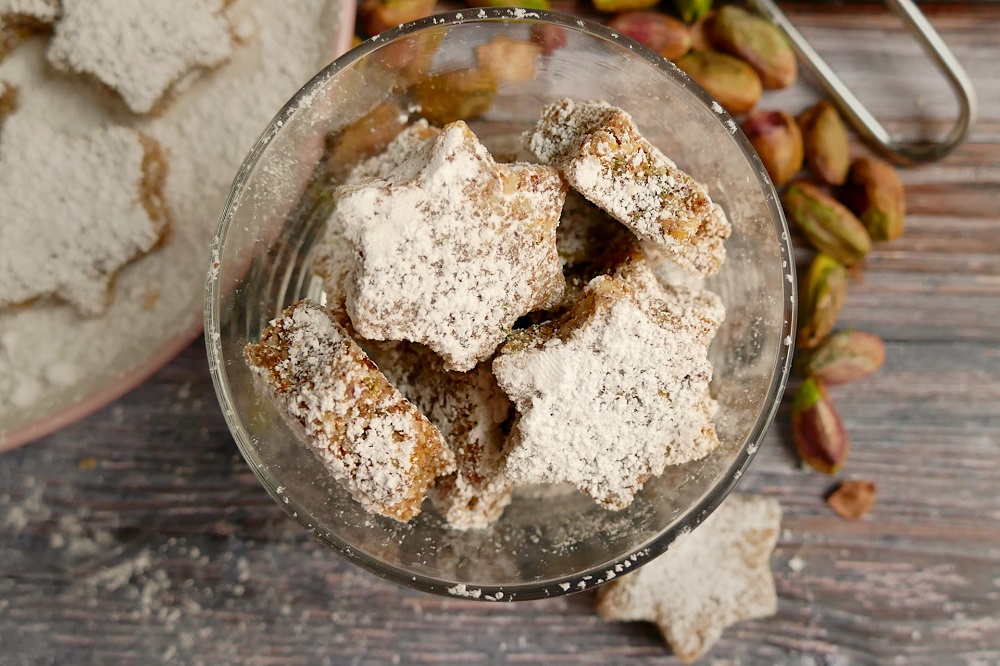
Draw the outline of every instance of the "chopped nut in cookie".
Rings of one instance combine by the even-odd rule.
[[[518,316],[558,303],[566,286],[556,248],[555,231],[567,188],[554,169],[542,166],[497,164],[463,121],[447,125],[422,151],[386,177],[338,188],[333,223],[342,227],[358,261],[348,280],[347,308],[358,334],[372,340],[405,340],[425,344],[445,359],[445,369],[464,371],[489,358],[506,337]]]
[[[437,477],[455,471],[454,459],[437,428],[393,387],[375,365],[322,306],[312,301],[302,300],[290,307],[263,332],[261,342],[247,345],[243,357],[289,420],[304,429],[306,444],[336,479],[345,484],[352,494],[367,509],[404,522],[419,513],[423,499]]]
[[[0,127],[0,209],[5,219],[0,227],[0,307],[14,305],[52,295],[73,305],[82,315],[99,315],[108,305],[113,278],[124,265],[156,248],[168,227],[168,216],[161,194],[165,176],[164,157],[156,141],[131,129],[115,127],[76,136],[61,133],[27,115],[14,113]]]
[[[450,525],[458,529],[483,529],[496,522],[512,499],[512,485],[505,474],[507,423],[514,407],[497,385],[488,360],[466,373],[445,371],[440,358],[426,348],[408,343],[370,343],[369,356],[399,391],[419,408],[439,430],[456,458],[457,468],[454,473],[439,478],[430,495],[433,504]]]
[[[527,146],[542,163],[556,166],[575,189],[628,227],[640,238],[664,249],[677,262],[702,275],[717,273],[725,257],[724,240],[729,236],[731,228],[720,208],[713,203],[704,189],[640,134],[629,114],[605,102],[596,101],[579,103],[564,98],[546,107],[538,124],[526,136]]]
[[[582,298],[563,318],[513,332],[492,363],[499,384],[513,401],[519,413],[513,428],[506,472],[515,483],[571,482],[610,510],[625,508],[649,477],[661,474],[666,464],[678,464],[704,457],[719,444],[711,417],[713,404],[707,393],[713,369],[707,358],[707,344],[715,329],[708,323],[721,318],[721,308],[712,296],[697,298],[692,292],[668,290],[653,294],[633,276],[598,276],[587,287]]]
[[[632,573],[613,581],[599,591],[598,612],[607,619],[630,621],[648,621],[656,624],[676,656],[686,663],[693,663],[708,651],[727,627],[739,621],[768,617],[777,611],[777,596],[769,562],[780,530],[781,509],[777,501],[760,496],[733,494],[695,530],[678,538],[667,552]]]
[[[49,62],[59,70],[90,75],[120,95],[129,109],[138,114],[147,114],[156,110],[174,85],[193,72],[213,68],[228,60],[232,53],[235,40],[232,27],[225,13],[226,0],[127,0],[62,0],[62,16],[57,24],[48,53]]]

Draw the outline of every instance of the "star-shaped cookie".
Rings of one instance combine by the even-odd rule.
[[[635,571],[608,584],[599,591],[597,611],[605,618],[627,621],[647,621],[655,623],[674,652],[684,663],[692,663],[707,652],[728,626],[740,621],[772,616],[777,610],[777,598],[769,561],[780,530],[781,508],[776,500],[754,495],[732,494],[700,527],[676,540],[664,554]]]
[[[232,55],[234,40],[233,29],[224,12],[227,0],[62,0],[62,16],[56,25],[48,53],[49,62],[60,70],[91,75],[119,95],[134,113],[145,114],[157,110],[167,91],[193,71],[212,68],[226,61]]]
[[[725,258],[723,240],[729,236],[731,228],[720,207],[713,203],[704,189],[640,134],[630,115],[623,110],[601,101],[577,103],[563,98],[547,106],[535,128],[526,135],[527,148],[544,164],[555,165],[575,189],[629,228],[641,239],[652,243],[669,253],[672,259],[703,276],[717,272]]]
[[[719,444],[711,418],[713,403],[707,392],[713,369],[707,358],[707,347],[724,314],[717,296],[659,286],[650,271],[625,265],[614,276],[598,276],[590,282],[579,301],[560,319],[513,332],[492,363],[499,385],[513,401],[519,413],[512,432],[512,441],[506,472],[516,484],[570,482],[609,509],[624,509],[649,477],[661,474],[666,464],[678,464],[703,457]]]
[[[333,224],[340,226],[355,252],[356,263],[348,281],[347,308],[358,334],[372,340],[406,340],[426,345],[442,357],[448,370],[466,371],[490,357],[521,315],[558,303],[566,286],[556,248],[555,233],[567,186],[552,167],[496,163],[463,121],[448,124],[425,148],[385,178],[376,178],[337,189]]]
[[[0,127],[0,208],[3,212],[3,222],[0,226],[0,306],[13,305],[52,295],[70,303],[84,315],[100,314],[108,304],[113,276],[127,263],[153,249],[166,231],[169,218],[161,195],[166,169],[163,155],[156,141],[131,129],[112,127],[77,136],[59,132],[26,114],[14,113]]]

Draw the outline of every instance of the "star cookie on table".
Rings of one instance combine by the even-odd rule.
[[[219,0],[62,0],[62,17],[56,25],[48,53],[49,62],[59,70],[90,75],[121,96],[128,108],[139,115],[156,111],[172,87],[193,72],[217,66],[228,60],[233,51],[234,31],[224,12],[227,1]]]
[[[444,358],[447,370],[466,371],[490,357],[521,315],[559,302],[565,286],[555,242],[555,231],[567,188],[555,170],[544,166],[496,163],[463,121],[450,124],[420,152],[383,179],[372,179],[337,189],[334,219],[355,251],[356,263],[348,280],[347,309],[358,334],[372,340],[406,340],[424,344]]]
[[[430,494],[431,501],[449,524],[458,529],[483,529],[496,522],[512,499],[513,488],[505,472],[507,434],[505,426],[513,409],[510,401],[497,384],[488,361],[465,373],[444,371],[441,359],[428,349],[408,343],[373,343],[369,355],[393,385],[419,408],[437,427],[456,458],[457,468],[454,473],[439,478]]]
[[[641,239],[652,243],[668,252],[674,260],[702,275],[716,273],[725,259],[723,240],[729,236],[731,228],[720,207],[713,203],[704,189],[640,134],[629,114],[605,102],[595,101],[579,103],[564,98],[547,106],[535,128],[526,135],[527,146],[542,163],[555,165],[575,189],[629,228]]]
[[[600,590],[597,607],[599,614],[608,619],[628,621],[647,621],[655,623],[676,655],[685,663],[692,663],[708,651],[727,627],[739,621],[769,617],[777,612],[777,596],[769,562],[780,529],[781,509],[776,500],[754,495],[732,494],[700,526],[677,539],[667,552],[626,576],[614,580]]]
[[[0,226],[0,307],[14,305],[52,295],[71,304],[83,315],[97,315],[109,305],[111,285],[117,272],[130,261],[153,250],[166,232],[169,217],[161,195],[167,169],[160,146],[152,139],[131,129],[116,127],[73,136],[57,131],[25,114],[14,113],[0,127],[0,208],[3,212],[3,222]]]
[[[570,311],[557,320],[514,331],[492,364],[498,383],[514,403],[519,413],[513,427],[506,471],[515,484],[570,482],[610,510],[625,508],[650,477],[661,474],[667,464],[679,464],[704,457],[719,444],[711,418],[713,403],[707,393],[713,369],[707,358],[707,346],[722,317],[722,306],[714,295],[656,287],[655,293],[629,275],[595,277]]]
[[[454,471],[454,459],[438,431],[419,410],[399,393],[321,304],[304,299],[289,307],[263,332],[260,343],[247,345],[243,355],[252,372],[261,380],[286,417],[303,429],[305,442],[334,478],[345,484],[353,497],[369,510],[405,522],[419,513],[424,497],[437,477]]]

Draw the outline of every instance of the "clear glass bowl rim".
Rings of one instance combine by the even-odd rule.
[[[205,338],[212,381],[228,426],[244,458],[271,498],[318,540],[352,562],[381,577],[401,585],[445,596],[457,595],[487,601],[533,600],[570,594],[590,588],[610,570],[621,570],[621,565],[637,568],[666,551],[675,538],[701,524],[728,496],[755,455],[779,407],[790,372],[797,311],[797,292],[793,251],[787,225],[772,184],[761,161],[741,130],[730,134],[745,158],[752,164],[760,184],[769,195],[767,204],[778,239],[780,257],[792,279],[782,281],[784,312],[779,347],[768,391],[768,407],[763,410],[724,478],[680,519],[643,545],[615,559],[556,580],[456,588],[456,582],[423,575],[382,561],[356,550],[332,533],[319,532],[309,520],[311,512],[286,494],[277,493],[278,484],[259,461],[252,439],[238,418],[225,371],[220,334],[220,261],[236,206],[251,174],[269,145],[287,121],[313,93],[347,67],[388,43],[424,29],[485,22],[549,24],[578,31],[627,48],[678,82],[710,110],[715,100],[675,65],[647,47],[600,24],[564,13],[516,8],[475,8],[446,12],[405,24],[372,37],[334,60],[295,93],[267,127],[239,169],[226,200],[212,244],[212,259],[206,280],[205,297]],[[727,111],[713,113],[720,123],[736,123]]]

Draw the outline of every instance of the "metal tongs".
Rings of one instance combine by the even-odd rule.
[[[751,0],[752,4],[785,34],[803,62],[814,74],[828,94],[832,97],[844,116],[866,140],[890,158],[902,164],[910,165],[935,161],[948,155],[964,141],[977,116],[977,100],[974,88],[967,74],[926,17],[911,0],[885,0],[886,4],[901,18],[951,85],[959,104],[959,116],[949,132],[943,139],[936,141],[907,142],[894,139],[834,72],[772,0]]]

